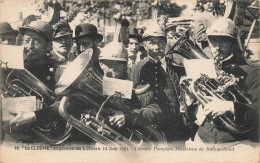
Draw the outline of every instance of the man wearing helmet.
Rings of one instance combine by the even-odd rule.
[[[108,44],[107,44],[102,51],[99,57],[100,65],[100,66],[104,73],[104,77],[114,78],[119,79],[127,79],[127,75],[126,73],[127,69],[128,53],[124,45],[116,42],[112,42]]]
[[[104,77],[120,79],[126,80],[127,78],[127,68],[128,54],[126,49],[123,44],[115,42],[111,42],[104,47],[99,57],[100,65],[101,69],[103,70],[104,76]],[[115,111],[113,115],[109,118],[109,123],[110,121],[111,125],[116,125],[117,127],[121,127],[125,125],[126,118],[124,113],[120,111]]]
[[[181,138],[184,138],[183,131],[183,127],[182,122],[179,116],[179,104],[178,100],[179,92],[179,78],[177,74],[172,67],[167,61],[165,57],[166,37],[165,33],[161,26],[157,24],[151,24],[146,30],[143,35],[144,46],[147,52],[148,56],[147,58],[137,63],[136,69],[133,69],[133,76],[134,88],[143,88],[149,85],[149,89],[145,92],[143,94],[139,94],[138,97],[142,106],[139,110],[139,114],[143,116],[147,120],[152,123],[155,123],[159,125],[161,129],[165,132],[166,136],[169,141],[174,140]]]
[[[104,77],[114,78],[119,79],[128,80],[127,70],[128,68],[128,52],[122,43],[115,42],[111,42],[104,47],[99,57],[101,69],[102,69],[104,73]],[[123,101],[130,104],[129,105],[133,109],[128,111],[124,109],[120,111],[114,111],[113,116],[112,114],[109,118],[109,122],[113,125],[114,125],[120,128],[124,126],[125,125],[134,125],[136,122],[137,117],[139,122],[140,121],[143,123],[141,124],[146,123],[144,119],[140,116],[139,115],[140,111],[139,110],[140,106],[135,94],[133,92],[131,100],[127,100]]]
[[[205,105],[203,110],[203,114],[207,117],[212,117],[214,121],[209,121],[205,120],[204,122],[198,124],[199,128],[197,134],[195,135],[194,142],[214,143],[215,144],[229,143],[230,146],[239,140],[244,140],[251,139],[249,140],[259,141],[259,116],[259,70],[257,67],[248,64],[244,61],[240,61],[238,62],[237,58],[238,58],[237,54],[232,54],[232,47],[235,41],[237,33],[236,32],[236,27],[233,21],[227,18],[221,18],[213,22],[212,26],[206,31],[208,41],[211,52],[215,61],[216,67],[224,71],[229,74],[233,74],[235,77],[240,78],[239,82],[237,84],[240,90],[244,91],[246,96],[251,100],[252,104],[247,104],[244,102],[225,101],[218,99],[211,99],[212,101]],[[228,130],[218,123],[217,118],[225,114],[228,113],[234,116],[235,122],[241,126],[247,126],[252,132],[242,135],[232,133]]]

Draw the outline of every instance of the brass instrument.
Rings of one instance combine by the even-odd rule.
[[[188,79],[184,79],[181,84],[182,88],[187,95],[191,97],[195,97],[198,101],[198,102],[204,106],[211,101],[206,98],[206,96],[212,96],[218,98],[222,100],[227,100],[247,104],[251,104],[250,98],[246,97],[244,92],[238,88],[237,84],[241,78],[236,78],[234,75],[225,73],[223,70],[218,69],[219,65],[214,65],[216,66],[216,70],[218,74],[218,78],[214,79],[202,74],[201,76],[194,80]],[[197,44],[192,41],[189,36],[189,28],[180,38],[176,43],[171,49],[170,52],[178,53],[188,59],[209,59],[209,57],[199,48]],[[237,135],[242,135],[247,134],[251,130],[247,127],[236,123],[233,116],[227,113],[219,117],[214,120],[215,124],[221,124],[229,133]],[[212,120],[209,116],[208,118]]]
[[[151,146],[157,143],[166,143],[166,139],[163,133],[154,125],[149,124],[149,123],[137,116],[132,119],[133,125],[126,126],[122,128],[118,128],[111,125],[108,121],[109,116],[112,115],[115,110],[125,111],[130,113],[130,106],[122,99],[114,99],[110,96],[107,97],[102,94],[102,75],[94,68],[91,58],[93,53],[92,49],[89,49],[80,54],[65,70],[57,84],[55,92],[61,95],[66,94],[62,99],[60,104],[59,111],[62,116],[74,127],[97,142],[108,146],[112,145],[119,146],[126,146],[130,147],[139,146]]]
[[[47,87],[26,69],[22,70],[12,69],[6,69],[1,71],[3,71],[1,90],[1,92],[2,96],[6,98],[9,97],[17,97],[32,96],[36,96],[36,99],[40,100],[40,108],[48,106],[53,103],[56,98],[56,94],[51,90]],[[45,141],[53,145],[61,144],[63,142],[69,137],[70,137],[70,134],[72,127],[67,124],[65,120],[60,119],[52,123],[51,127],[47,128],[40,126],[40,125],[32,128],[32,132],[33,131],[40,137]],[[58,130],[63,133],[60,133],[54,132]]]

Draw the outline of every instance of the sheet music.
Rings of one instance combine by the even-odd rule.
[[[2,107],[3,121],[10,121],[13,117],[14,119],[14,115],[10,114],[10,112],[13,113],[22,112],[26,112],[35,111],[36,109],[36,97],[34,96],[29,96],[27,97],[22,97],[4,98],[2,100]]]
[[[198,77],[202,74],[208,75],[211,78],[216,78],[217,76],[214,64],[214,60],[212,59],[190,59],[188,60],[184,60],[184,65],[186,73],[188,78],[192,78],[193,79]]]
[[[105,78],[104,76],[103,81],[103,94],[106,95],[114,95],[116,91],[117,92],[120,92],[122,94],[122,98],[132,99],[131,98],[132,94],[133,82],[131,81],[118,79],[110,78]]]
[[[24,64],[23,53],[24,47],[20,46],[4,45],[1,44],[0,47],[0,64],[2,68],[9,68],[20,69],[24,69]]]

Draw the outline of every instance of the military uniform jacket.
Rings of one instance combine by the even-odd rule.
[[[153,123],[157,123],[163,130],[167,132],[171,129],[170,136],[172,133],[176,134],[182,130],[183,126],[180,118],[179,117],[179,104],[178,97],[180,92],[179,83],[179,76],[181,75],[181,71],[176,71],[175,67],[167,63],[165,68],[163,68],[160,61],[156,63],[148,57],[144,60],[138,62],[136,66],[133,70],[133,74],[132,79],[134,84],[134,88],[138,89],[148,84],[151,86],[147,91],[142,94],[138,95],[137,96],[141,104],[142,108],[149,108],[155,112],[161,113],[161,116]],[[174,139],[174,135],[169,137]]]
[[[252,104],[248,105],[243,103],[235,102],[234,101],[235,122],[242,126],[246,126],[252,129],[252,131],[246,135],[235,135],[230,133],[224,128],[220,125],[216,125],[211,122],[206,122],[201,126],[199,128],[198,133],[203,142],[214,143],[216,144],[219,143],[233,142],[239,140],[243,140],[248,139],[256,141],[259,139],[259,81],[259,70],[256,66],[247,64],[246,63],[239,65],[232,64],[232,61],[227,61],[227,63],[223,66],[223,70],[228,73],[233,74],[237,77],[243,76],[243,79],[239,81],[238,86],[240,90],[244,92],[247,97],[251,100]]]

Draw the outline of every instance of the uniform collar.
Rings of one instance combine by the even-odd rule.
[[[166,72],[166,63],[165,56],[159,61],[158,61],[154,59],[150,56],[148,55],[147,59],[149,59],[147,60],[154,64],[160,64],[163,68]]]

